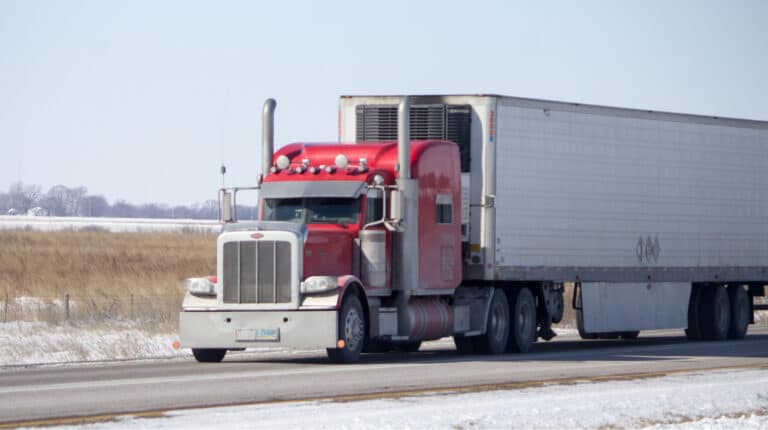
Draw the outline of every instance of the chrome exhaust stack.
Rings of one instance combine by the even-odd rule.
[[[411,105],[409,96],[404,96],[398,106],[398,179],[411,180],[410,169],[410,107]]]
[[[266,176],[269,173],[273,163],[274,143],[274,113],[276,106],[276,101],[270,97],[264,102],[262,120],[262,175]]]
[[[398,204],[395,204],[393,196],[393,210],[397,205],[397,212],[394,216],[398,218],[397,251],[400,257],[398,276],[393,288],[404,293],[400,296],[399,311],[399,318],[407,318],[407,313],[404,306],[407,302],[411,291],[418,288],[419,278],[418,230],[418,180],[411,177],[410,163],[411,159],[410,140],[410,110],[411,102],[409,96],[404,96],[401,100],[398,107],[398,159],[397,196]],[[405,320],[402,320],[400,326],[405,327]]]

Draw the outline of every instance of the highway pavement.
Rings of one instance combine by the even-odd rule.
[[[586,380],[652,376],[683,371],[705,371],[713,369],[747,367],[768,367],[768,327],[751,326],[747,338],[739,341],[699,342],[686,341],[681,331],[643,332],[638,340],[605,340],[583,341],[574,336],[560,336],[550,342],[538,342],[531,353],[494,356],[464,356],[456,353],[450,340],[426,343],[419,353],[364,354],[360,363],[352,365],[329,365],[323,350],[297,353],[230,353],[222,364],[201,364],[188,359],[153,360],[128,362],[0,368],[0,426],[52,424],[70,422],[70,418],[108,419],[115,415],[200,407],[325,398],[344,400],[381,396],[394,397],[411,393],[452,390],[483,390]]]

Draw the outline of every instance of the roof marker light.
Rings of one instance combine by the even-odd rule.
[[[290,161],[288,157],[284,155],[280,155],[277,159],[276,161],[276,165],[278,169],[283,170],[289,167],[290,165]]]
[[[335,159],[335,164],[339,169],[343,169],[347,167],[349,165],[349,161],[347,157],[346,156],[342,154],[338,154]]]
[[[334,173],[336,169],[334,166],[329,165],[325,167],[325,171],[330,174]]]
[[[320,170],[316,167],[313,166],[309,168],[309,172],[312,174],[317,174],[319,171]]]

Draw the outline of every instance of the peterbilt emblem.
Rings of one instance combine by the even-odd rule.
[[[250,235],[251,238],[256,239],[260,239],[264,237],[265,236],[261,233],[259,233],[258,232]]]

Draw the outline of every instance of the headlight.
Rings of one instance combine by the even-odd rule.
[[[189,278],[184,281],[185,288],[191,295],[202,296],[216,296],[216,284],[212,282],[209,278]]]
[[[337,278],[332,276],[311,276],[301,283],[300,291],[304,294],[311,294],[334,290],[334,289],[338,288]]]

